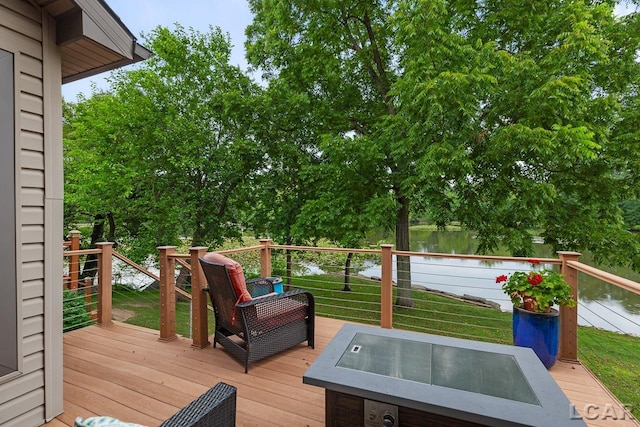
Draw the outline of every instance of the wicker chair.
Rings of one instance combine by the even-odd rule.
[[[236,420],[236,388],[223,382],[220,382],[179,411],[160,425],[160,427],[205,427],[209,426],[234,427]]]
[[[236,387],[230,385],[220,381],[214,386],[162,423],[159,427],[206,427],[210,426],[229,427],[235,427],[236,419]],[[97,427],[120,426],[143,427],[142,425],[123,421],[109,416],[95,416],[84,419],[80,417],[75,419],[74,427]]]
[[[215,318],[214,349],[218,342],[233,356],[243,363],[247,374],[249,364],[287,349],[306,341],[310,347],[314,348],[314,335],[315,313],[314,298],[312,294],[303,290],[293,290],[278,294],[274,293],[252,298],[247,291],[243,273],[234,268],[230,263],[210,262],[205,255],[200,261],[208,283],[208,291],[214,308]],[[233,284],[229,271],[237,282]],[[224,259],[218,254],[216,260]],[[240,265],[229,260],[236,267]],[[247,295],[243,300],[242,294]]]

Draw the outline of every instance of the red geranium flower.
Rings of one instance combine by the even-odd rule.
[[[530,273],[527,278],[528,282],[533,286],[537,286],[538,284],[542,283],[543,279],[543,276],[539,273]]]
[[[565,282],[563,275],[553,270],[539,268],[540,261],[535,259],[530,259],[529,262],[533,265],[530,271],[515,271],[508,275],[501,275],[496,278],[496,283],[501,283],[501,287],[509,296],[514,306],[523,308],[526,310],[537,312],[550,312],[553,305],[574,307],[577,303],[572,297],[572,290],[570,285]]]
[[[506,282],[508,279],[509,278],[505,275],[501,275],[496,278],[496,283]]]

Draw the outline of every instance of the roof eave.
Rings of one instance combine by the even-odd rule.
[[[73,0],[71,7],[67,7],[65,11],[55,16],[57,31],[57,43],[61,50],[63,74],[61,83],[67,83],[98,74],[141,61],[150,57],[151,52],[140,44],[109,6],[102,0]]]
[[[125,58],[119,61],[111,63],[68,76],[62,78],[62,82],[63,84],[72,82],[106,72],[110,71],[142,61],[148,59],[152,53],[143,46],[137,43],[135,43],[133,58]]]

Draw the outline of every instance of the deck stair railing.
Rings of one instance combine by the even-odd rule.
[[[113,243],[97,243],[96,248],[86,249],[80,249],[81,232],[77,231],[70,231],[70,240],[63,242],[64,273],[63,284],[65,291],[77,294],[77,299],[83,299],[86,311],[90,316],[91,321],[101,325],[107,325],[112,323],[113,307],[113,285],[119,275],[114,275],[115,268],[114,261],[120,261],[123,266],[144,276],[153,282],[160,282],[160,276],[124,256],[113,249]],[[92,255],[96,256],[96,266],[92,268],[87,266],[86,258]],[[191,295],[182,289],[176,288],[175,292],[191,300]],[[85,268],[80,267],[85,260]]]
[[[77,289],[79,282],[80,265],[79,260],[79,256],[76,252],[71,255],[68,255],[68,268],[67,273],[63,278],[65,289]],[[80,231],[74,230],[70,232],[70,237],[68,241],[63,242],[63,247],[66,252],[74,252],[80,250],[80,239],[81,235]]]
[[[104,325],[112,323],[111,316],[111,310],[112,298],[111,294],[112,284],[112,258],[113,254],[112,243],[98,243],[96,248],[90,249],[75,249],[80,247],[74,240],[79,238],[79,234],[76,236],[72,235],[72,244],[64,246],[71,248],[62,252],[66,263],[66,270],[67,274],[63,277],[65,289],[81,295],[85,302],[86,310],[96,323]],[[80,259],[89,255],[96,255],[97,259],[97,295],[93,290],[93,277],[79,278],[80,272]]]

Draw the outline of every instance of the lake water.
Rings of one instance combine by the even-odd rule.
[[[512,309],[511,303],[495,280],[501,274],[509,274],[517,270],[529,270],[530,264],[522,263],[411,257],[412,282],[429,288],[460,295],[472,295],[499,303],[503,310],[508,311]],[[614,331],[640,335],[640,296],[581,273],[579,277],[579,323],[583,325],[594,326]],[[475,254],[476,243],[471,234],[464,231],[414,231],[410,233],[411,251],[456,254]],[[588,253],[580,258],[582,262],[640,283],[640,275],[629,269],[594,265]],[[534,257],[547,258],[555,257],[546,245],[536,244]],[[358,274],[380,277],[380,265],[370,264]]]

